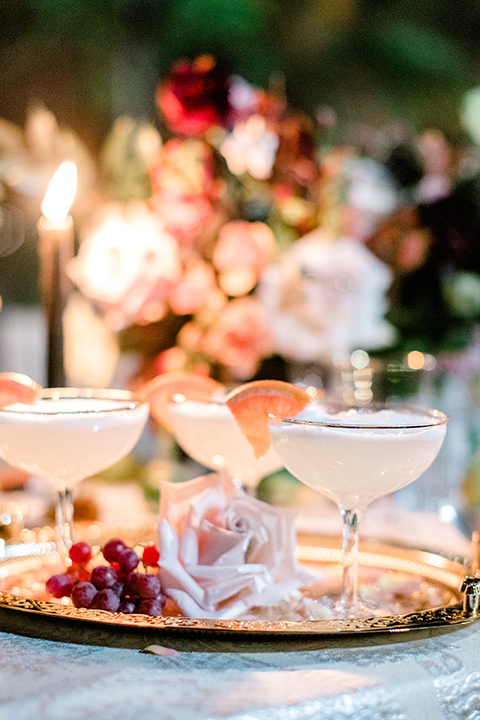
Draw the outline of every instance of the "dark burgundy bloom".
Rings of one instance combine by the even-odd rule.
[[[228,97],[228,76],[211,56],[202,56],[192,62],[186,61],[180,61],[173,68],[166,80],[160,83],[156,97],[157,103],[171,129],[175,132],[183,134],[199,134],[213,126],[221,126],[226,125],[230,109]]]
[[[379,225],[375,232],[367,241],[367,247],[381,260],[391,267],[395,275],[407,275],[424,266],[430,254],[433,240],[429,227],[424,224],[420,208],[413,206],[402,206],[395,211]]]
[[[316,158],[316,148],[313,121],[303,113],[285,113],[278,123],[277,128],[279,142],[274,169],[274,181],[296,189],[310,188],[319,178],[319,167]]]

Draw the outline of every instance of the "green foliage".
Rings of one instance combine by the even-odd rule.
[[[478,76],[477,41],[480,25],[477,0],[426,0],[421,4],[407,0],[394,0],[386,4],[380,0],[209,0],[18,0],[0,5],[0,23],[5,32],[0,53],[0,62],[10,70],[0,81],[0,101],[18,87],[26,89],[13,108],[4,102],[6,118],[17,121],[34,88],[58,115],[51,97],[58,96],[58,106],[68,106],[61,96],[68,85],[77,105],[76,114],[88,113],[95,124],[105,131],[105,116],[110,112],[110,124],[116,111],[111,95],[112,69],[119,58],[135,67],[131,49],[140,48],[149,61],[151,77],[139,84],[153,86],[156,78],[165,74],[175,59],[208,52],[229,63],[232,70],[254,83],[265,87],[271,74],[280,71],[285,75],[290,103],[311,112],[328,103],[336,109],[341,129],[377,118],[379,123],[403,120],[416,124],[437,124],[453,134],[459,134],[458,106],[465,90],[475,84]],[[121,94],[135,96],[135,71],[124,77]],[[84,133],[91,131],[74,116],[70,106],[63,121]],[[50,96],[35,75],[43,76],[54,63],[56,76],[49,81]],[[138,81],[146,67],[137,65]]]
[[[223,33],[228,33],[232,38],[248,35],[258,35],[258,31],[264,24],[266,17],[266,5],[256,0],[186,0],[177,7],[178,18],[182,20],[187,31],[194,30],[203,36],[212,40],[221,37]]]
[[[423,27],[413,23],[396,20],[387,20],[374,25],[372,41],[382,59],[396,65],[399,70],[408,73],[415,73],[420,72],[437,79],[455,79],[463,77],[469,63],[466,54],[454,39],[438,33],[427,27]]]
[[[274,5],[264,0],[185,0],[181,3],[173,2],[167,32],[170,37],[165,39],[171,43],[171,54],[175,57],[187,56],[191,58],[203,53],[210,53],[229,64],[233,72],[247,75],[251,82],[263,83],[268,79],[268,75],[278,69],[279,63],[275,50],[268,36]]]

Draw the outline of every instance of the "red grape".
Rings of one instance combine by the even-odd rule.
[[[129,600],[122,600],[118,608],[118,611],[127,614],[131,614],[135,612],[136,608],[135,603]]]
[[[127,593],[130,591],[130,585],[136,574],[134,571],[119,570],[117,573],[117,577],[119,582],[123,583],[124,587],[124,592]]]
[[[104,546],[102,551],[105,559],[109,562],[116,562],[120,553],[127,547],[125,542],[122,539],[115,538],[108,541]]]
[[[46,583],[46,589],[52,595],[58,598],[70,595],[74,606],[78,608],[96,608],[114,613],[118,611],[128,614],[137,612],[154,616],[161,616],[167,599],[162,590],[161,581],[157,574],[136,571],[140,561],[140,556],[120,538],[113,538],[107,542],[103,548],[104,559],[110,564],[95,567],[90,571],[89,561],[92,556],[92,547],[86,542],[77,542],[70,548],[69,555],[73,565],[67,572],[51,576]],[[143,567],[154,567],[158,565],[159,550],[153,544],[145,547],[142,554]]]
[[[129,571],[133,570],[139,565],[140,559],[136,552],[131,548],[126,548],[118,555],[118,561],[121,569]]]
[[[96,566],[92,571],[91,575],[90,580],[93,584],[98,590],[102,590],[114,586],[117,581],[117,574],[115,570],[110,566]]]
[[[62,573],[51,576],[46,583],[46,590],[52,595],[57,598],[66,597],[70,596],[73,588],[73,579],[66,573]]]
[[[92,549],[88,543],[80,541],[72,545],[69,551],[69,556],[71,560],[75,563],[81,564],[87,562],[91,557]]]
[[[155,598],[161,593],[161,585],[159,575],[149,574],[144,574],[136,573],[130,585],[132,594],[140,596],[142,598]]]
[[[124,593],[124,583],[122,582],[118,582],[118,581],[110,588],[120,597],[122,597]]]
[[[96,594],[91,607],[98,609],[106,610],[110,612],[117,612],[120,605],[120,599],[118,595],[110,588],[104,588]]]
[[[89,582],[80,582],[74,586],[71,595],[73,603],[77,608],[84,607],[89,607],[97,594],[97,590],[93,584]]]
[[[154,598],[143,599],[140,603],[137,608],[137,612],[143,614],[154,616],[161,616],[162,614],[166,599],[164,595],[158,596],[160,597]]]

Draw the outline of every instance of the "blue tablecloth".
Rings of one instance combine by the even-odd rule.
[[[347,649],[332,648],[315,651],[247,654],[182,652],[168,657],[148,655],[133,650],[86,646],[31,639],[0,632],[0,720],[134,720],[329,720],[478,720],[480,716],[480,622],[446,635],[399,644]]]

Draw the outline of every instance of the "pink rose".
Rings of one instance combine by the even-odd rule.
[[[171,307],[176,314],[181,315],[193,314],[199,310],[206,304],[208,296],[216,287],[215,275],[212,267],[203,261],[199,260],[191,264],[185,271],[182,276],[173,288],[169,301]]]
[[[274,344],[265,317],[262,305],[253,297],[248,297],[235,299],[225,306],[206,334],[203,340],[203,350],[213,358],[227,367],[237,379],[244,379],[251,377],[255,372],[261,359],[270,355],[274,350]]]
[[[213,256],[214,267],[219,271],[219,285],[229,295],[235,297],[247,294],[254,287],[258,280],[261,272],[269,259],[273,256],[276,247],[274,235],[271,230],[265,223],[240,221],[227,222],[221,229]]]
[[[225,476],[213,474],[180,483],[162,482],[159,533],[160,556],[159,573],[163,587],[187,617],[224,618],[248,617],[253,608],[274,608],[278,605],[282,606],[290,597],[295,608],[303,601],[298,588],[312,580],[311,576],[300,567],[295,556],[296,543],[293,514],[283,509],[275,508],[243,493]]]
[[[155,208],[165,224],[165,229],[174,236],[180,245],[185,246],[190,246],[192,242],[203,226],[208,220],[213,212],[209,202],[205,197],[199,196],[189,196],[183,197],[172,195],[166,193],[161,196],[157,196],[154,201]]]
[[[386,218],[366,242],[368,249],[398,274],[408,274],[422,266],[427,260],[431,250],[432,242],[432,235],[429,229],[422,226],[418,210],[414,207],[405,206],[397,209]]]

